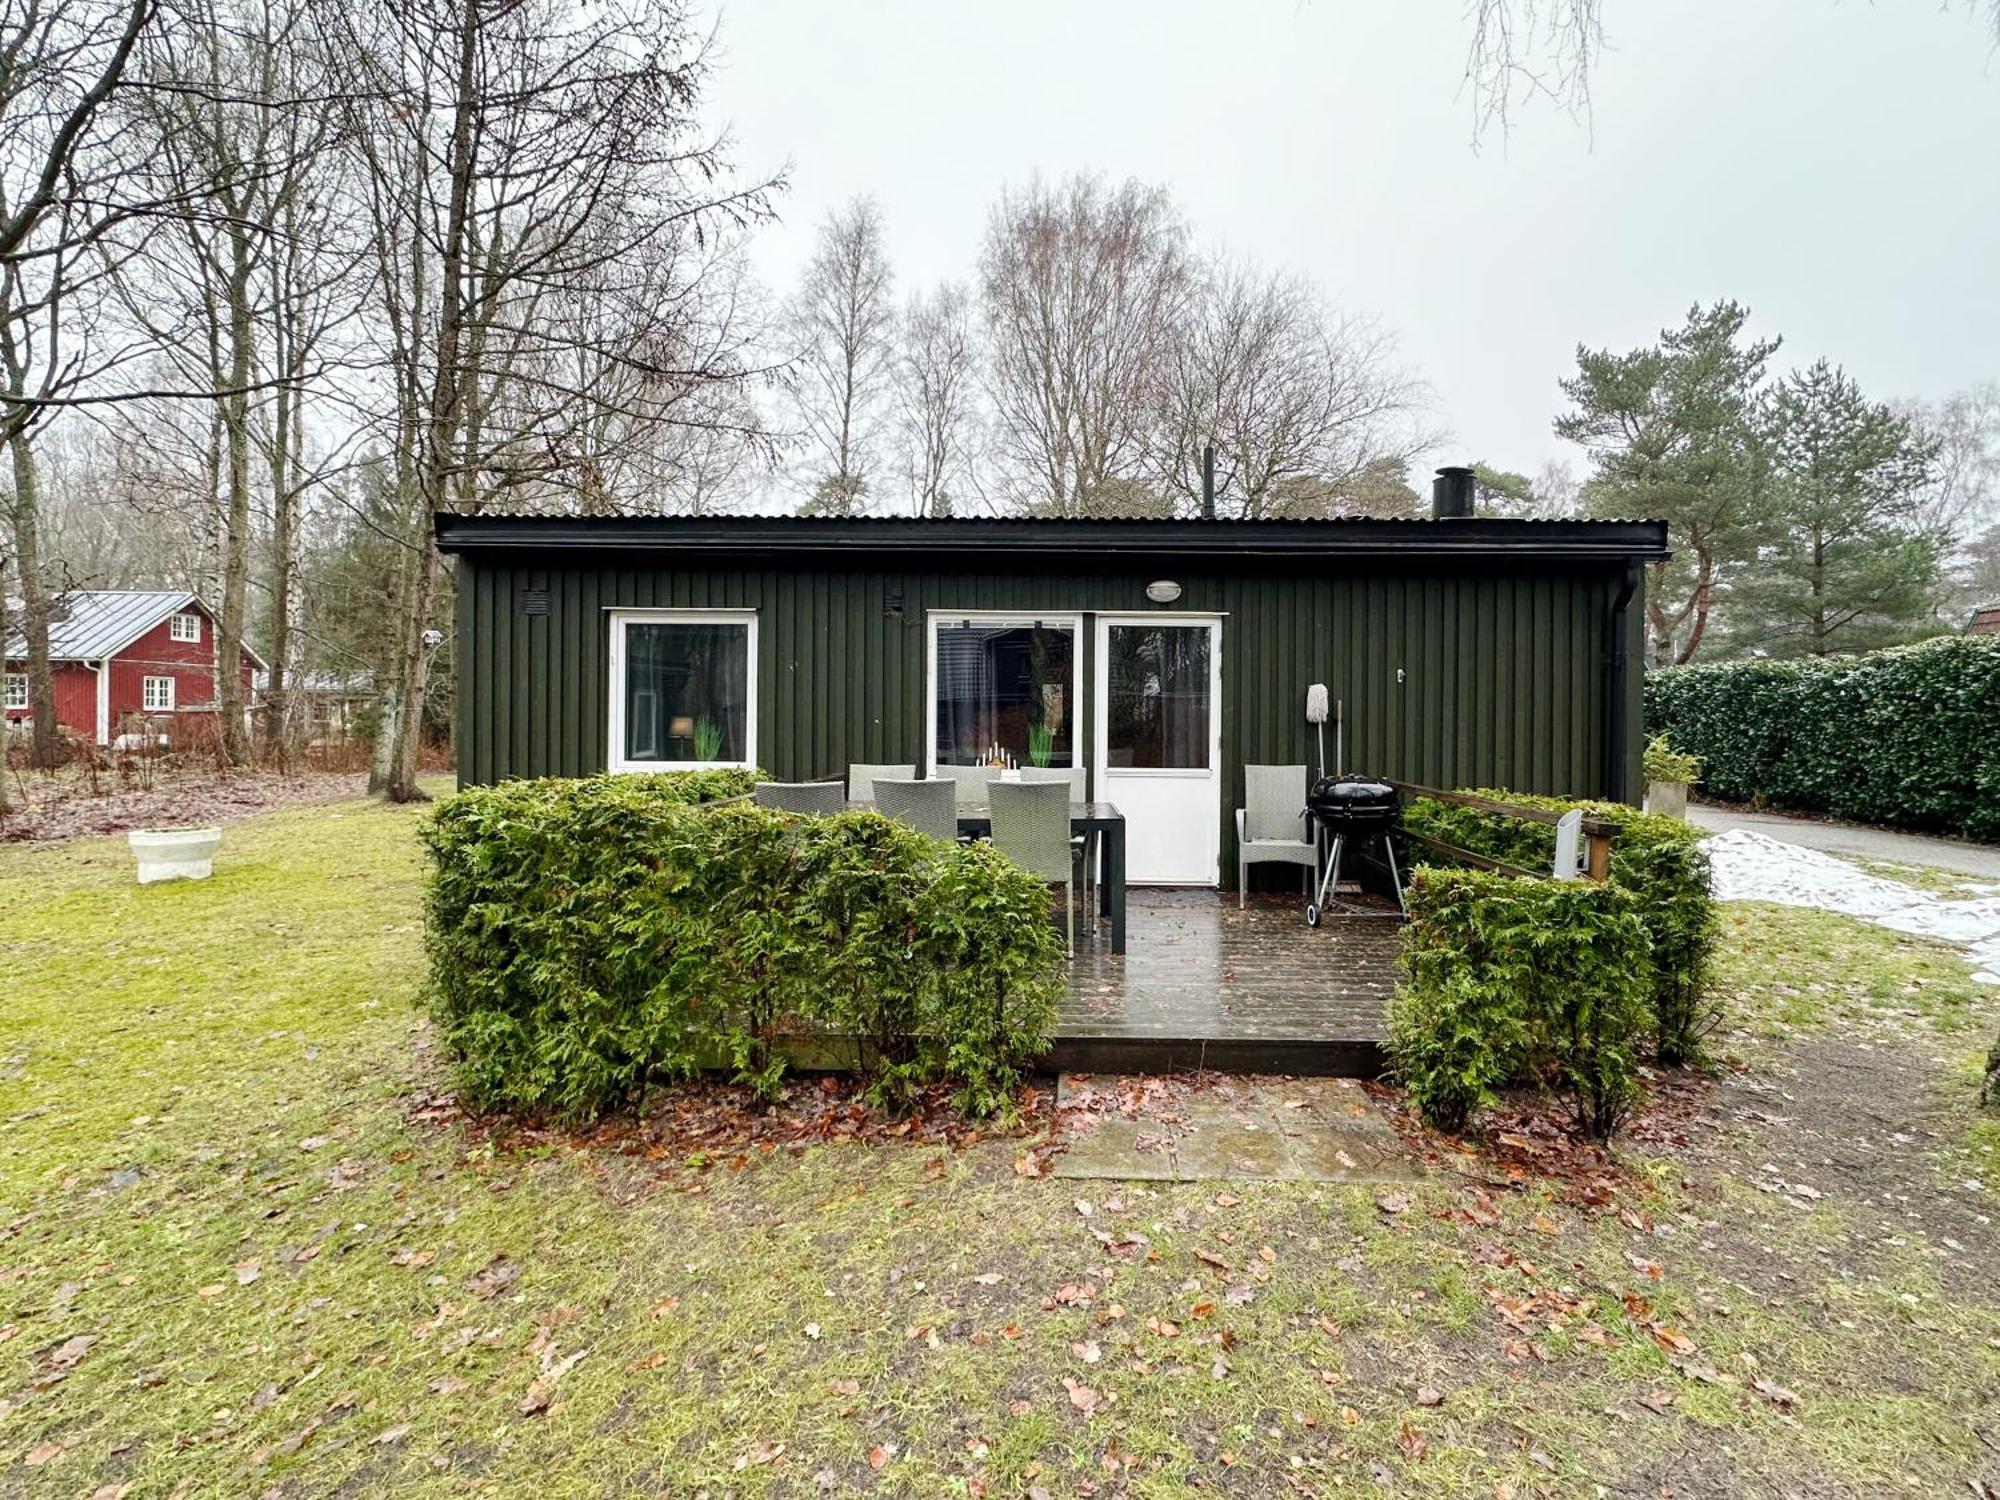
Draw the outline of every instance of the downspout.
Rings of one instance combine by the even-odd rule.
[[[95,705],[96,731],[95,742],[98,746],[108,746],[110,742],[110,659],[106,658],[93,665],[89,664],[96,678]]]
[[[1613,600],[1610,612],[1611,646],[1609,662],[1606,792],[1608,801],[1627,800],[1626,763],[1629,747],[1627,700],[1629,685],[1629,656],[1627,646],[1627,610],[1640,582],[1640,570],[1637,562],[1627,562],[1619,591]]]

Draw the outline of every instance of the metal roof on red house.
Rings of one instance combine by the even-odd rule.
[[[98,661],[117,654],[170,616],[193,605],[212,618],[213,613],[195,593],[183,590],[77,590],[62,594],[58,616],[50,624],[50,656],[55,661]],[[25,637],[16,630],[9,633],[4,652],[9,660],[22,659],[26,653]],[[246,642],[243,651],[260,669],[268,664]],[[10,620],[18,619],[18,605],[10,604]]]

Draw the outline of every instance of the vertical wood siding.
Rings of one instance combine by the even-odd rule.
[[[1223,872],[1234,871],[1233,818],[1244,763],[1317,763],[1313,732],[1303,717],[1306,686],[1322,681],[1345,706],[1347,767],[1434,785],[1485,785],[1565,795],[1635,795],[1638,775],[1640,595],[1628,605],[1627,764],[1615,779],[1606,766],[1611,611],[1621,574],[1611,567],[1527,573],[1358,570],[1343,565],[1271,575],[1170,570],[1185,586],[1172,612],[1223,612]],[[530,775],[580,776],[604,769],[608,747],[608,618],[610,608],[752,608],[758,610],[758,762],[777,777],[798,780],[841,772],[851,762],[925,761],[927,610],[1149,611],[1143,585],[1161,572],[950,572],[922,569],[605,565],[496,566],[476,555],[460,559],[458,598],[458,766],[466,785]],[[1093,753],[1094,633],[1087,618],[1082,639],[1086,755]],[[525,615],[519,603],[526,590],[548,590],[548,613]],[[885,596],[902,595],[902,617],[885,613]]]

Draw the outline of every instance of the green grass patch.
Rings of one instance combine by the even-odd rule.
[[[1598,1483],[1726,1494],[1742,1474],[1785,1473],[1806,1493],[1949,1493],[1980,1461],[1966,1424],[2000,1390],[2000,1329],[1991,1300],[1942,1283],[1921,1230],[1882,1246],[1875,1211],[1825,1202],[1804,1216],[1752,1186],[1756,1163],[1725,1159],[1693,1187],[1673,1159],[1629,1153],[1644,1185],[1626,1205],[1658,1232],[1568,1207],[1549,1189],[1495,1190],[1499,1222],[1468,1220],[1465,1184],[1441,1172],[1389,1213],[1374,1188],[1268,1184],[1096,1185],[1085,1217],[1075,1184],[1014,1175],[1015,1140],[965,1147],[819,1144],[684,1176],[581,1139],[512,1150],[480,1131],[425,1122],[418,1107],[444,1076],[415,1003],[421,969],[416,811],[350,801],[231,824],[211,882],[136,888],[122,842],[0,849],[0,960],[8,977],[0,1083],[0,1493],[31,1495],[327,1495],[879,1493],[885,1495],[1270,1493],[1593,1494]],[[1744,1014],[1792,1027],[1882,1011],[1936,1031],[1973,1007],[1942,951],[1854,924],[1759,908],[1732,912],[1722,959]],[[1621,1299],[1640,1290],[1727,1383],[1690,1378]],[[1541,1292],[1592,1312],[1506,1325],[1496,1303]],[[1753,1392],[1746,1357],[1801,1398],[1792,1412]],[[1764,1244],[1793,1280],[1752,1281]],[[1995,1124],[1978,1123],[1970,1150],[2000,1144]],[[1099,1235],[1144,1240],[1122,1255]]]

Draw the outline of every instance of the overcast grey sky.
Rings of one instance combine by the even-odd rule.
[[[1308,273],[1342,309],[1374,315],[1399,332],[1403,358],[1435,388],[1437,417],[1454,435],[1437,458],[1477,458],[1530,472],[1548,457],[1579,458],[1549,432],[1577,341],[1623,348],[1646,340],[1694,301],[1733,296],[1754,309],[1758,331],[1785,334],[1784,363],[1826,356],[1847,365],[1872,395],[1934,397],[2000,374],[2000,66],[1981,18],[1928,0],[1675,0],[1605,0],[1608,45],[1587,123],[1531,105],[1510,134],[1471,147],[1471,101],[1460,85],[1469,32],[1459,4],[1283,3],[938,3],[934,0],[737,0],[718,7],[722,61],[708,107],[733,130],[744,169],[791,168],[782,224],[760,234],[753,259],[767,284],[788,290],[826,208],[865,192],[883,205],[900,289],[972,273],[987,207],[1003,183],[1082,169],[1170,185],[1201,240]]]

